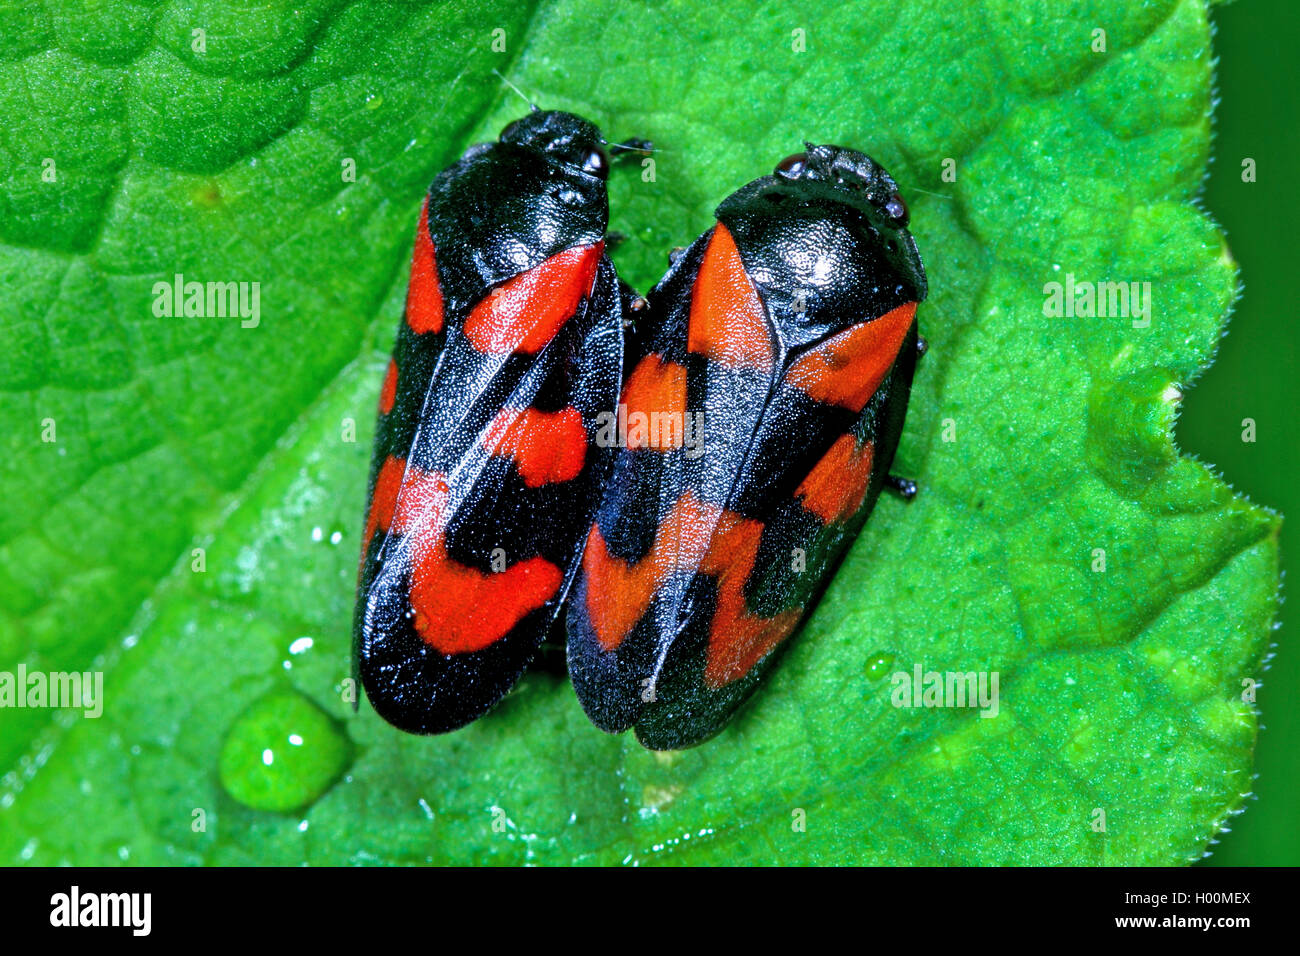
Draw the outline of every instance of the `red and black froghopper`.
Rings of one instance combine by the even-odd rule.
[[[420,217],[405,312],[383,385],[363,536],[354,629],[354,667],[376,712],[398,727],[418,734],[455,730],[486,712],[512,687],[559,615],[615,449],[596,445],[597,416],[615,406],[624,370],[624,319],[629,303],[604,249],[608,212],[606,183],[609,161],[599,129],[574,114],[536,111],[507,127],[496,143],[475,145],[432,182]]]
[[[633,726],[642,744],[656,750],[691,746],[717,733],[751,694],[817,600],[885,485],[903,425],[918,349],[916,307],[926,294],[926,278],[895,181],[875,161],[848,148],[811,145],[719,205],[716,224],[676,259],[649,297],[649,312],[639,326],[620,400],[630,421],[636,411],[695,417],[701,440],[692,448],[681,432],[629,438],[604,488],[568,608],[568,666],[579,699],[594,724],[613,733]]]

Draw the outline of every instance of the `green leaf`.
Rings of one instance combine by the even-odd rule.
[[[1235,496],[1206,466],[1178,454],[1170,437],[1181,392],[1209,362],[1236,291],[1236,269],[1215,226],[1195,203],[1210,152],[1211,38],[1201,2],[1121,2],[853,3],[805,9],[720,2],[483,4],[30,2],[0,11],[0,98],[9,126],[0,147],[0,384],[9,394],[0,409],[0,670],[103,672],[103,716],[30,708],[0,711],[0,860],[41,863],[556,862],[1174,863],[1196,859],[1248,792],[1257,717],[1242,682],[1259,676],[1275,612],[1278,517]],[[659,145],[654,167],[615,173],[612,226],[632,236],[616,257],[625,277],[646,289],[664,268],[666,251],[707,229],[715,203],[808,140],[853,145],[880,159],[904,186],[933,292],[918,314],[928,340],[896,468],[923,487],[913,505],[884,499],[810,624],[757,698],[720,737],[686,753],[654,754],[589,726],[565,681],[533,674],[490,716],[451,736],[410,738],[342,702],[372,411],[401,305],[416,214],[425,184],[470,142],[491,137],[526,107],[492,72],[496,69],[543,106],[585,113],[615,138],[646,135]],[[915,669],[999,673],[998,716],[967,708],[895,708],[895,677]],[[259,321],[155,316],[153,286],[185,279],[260,283]],[[1149,326],[1127,317],[1048,317],[1046,284],[1074,280],[1150,283]],[[311,752],[259,770],[262,743],[306,726]]]

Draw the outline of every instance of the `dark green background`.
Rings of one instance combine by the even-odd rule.
[[[1183,450],[1215,465],[1237,491],[1292,518],[1300,513],[1300,495],[1296,480],[1300,431],[1297,427],[1296,349],[1297,225],[1300,220],[1300,196],[1295,177],[1300,146],[1300,89],[1290,68],[1300,39],[1300,23],[1292,0],[1257,0],[1215,7],[1218,105],[1215,117],[1215,141],[1205,204],[1227,233],[1229,246],[1241,269],[1243,291],[1215,364],[1187,395],[1176,435]],[[1300,662],[1288,627],[1276,633],[1277,653],[1258,690],[1263,729],[1258,742],[1255,789],[1258,797],[1212,849],[1211,865],[1298,865],[1300,861],[1300,715],[1295,703],[1300,690]],[[1297,538],[1294,524],[1283,524],[1282,559],[1284,573]],[[1242,421],[1247,417],[1256,421],[1256,442],[1242,442]],[[1242,160],[1256,160],[1256,183],[1242,182]]]

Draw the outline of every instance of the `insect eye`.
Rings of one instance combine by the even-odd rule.
[[[806,152],[803,152],[791,155],[782,160],[775,168],[775,173],[783,175],[791,178],[796,177],[802,173],[806,167],[808,156]]]
[[[603,179],[607,179],[610,163],[609,158],[603,149],[595,148],[587,153],[583,162],[583,171]]]
[[[901,228],[907,226],[909,219],[909,212],[906,204],[898,193],[892,193],[882,208],[894,225]]]

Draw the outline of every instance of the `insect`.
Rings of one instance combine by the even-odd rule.
[[[475,145],[432,182],[420,216],[404,313],[381,392],[354,616],[354,668],[376,712],[402,730],[434,734],[463,726],[491,708],[514,684],[560,613],[614,450],[596,444],[597,416],[615,405],[623,374],[625,316],[634,303],[604,251],[608,213],[606,178],[611,163],[598,128],[570,112],[535,111],[505,128],[496,143]]]
[[[629,428],[588,535],[580,573],[569,596],[567,661],[573,684],[587,715],[601,728],[615,733],[632,727],[648,749],[675,749],[695,744],[718,732],[751,694],[819,597],[887,481],[903,423],[919,347],[915,310],[928,291],[923,266],[908,227],[908,211],[890,174],[866,155],[834,145],[811,146],[725,199],[716,211],[716,224],[676,258],[652,293],[620,401]],[[636,414],[660,425],[633,431]],[[703,440],[687,441],[693,425]]]

